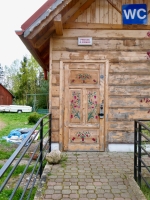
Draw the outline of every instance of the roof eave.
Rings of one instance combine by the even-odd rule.
[[[49,67],[46,65],[45,65],[43,61],[41,59],[39,54],[38,56],[38,53],[36,51],[29,42],[28,39],[24,38],[24,31],[20,30],[21,31],[15,31],[16,33],[27,48],[29,51],[37,61],[42,68],[47,71],[49,71]]]
[[[44,3],[32,16],[21,25],[22,30],[25,30],[30,27],[30,25],[34,23],[36,19],[37,20],[51,5],[57,0],[46,0],[48,1]]]

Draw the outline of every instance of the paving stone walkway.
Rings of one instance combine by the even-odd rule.
[[[47,164],[44,171],[43,176],[47,178],[46,184],[43,188],[41,193],[37,192],[35,199],[46,200],[60,200],[86,200],[90,199],[95,200],[135,200],[137,199],[142,200],[146,199],[133,179],[133,153],[118,153],[96,152],[67,152],[66,154],[68,158],[65,166],[60,164],[56,165],[51,165]]]

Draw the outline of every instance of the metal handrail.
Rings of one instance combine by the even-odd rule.
[[[149,153],[146,149],[146,147],[142,146],[142,138],[144,138],[144,141],[145,143],[150,142],[150,138],[144,133],[144,131],[148,131],[150,134],[150,129],[147,125],[142,122],[145,121],[150,121],[150,120],[143,120],[139,119],[141,120],[134,120],[134,178],[135,180],[139,185],[141,188],[141,180],[143,180],[148,187],[149,189],[150,187],[150,185],[144,176],[143,176],[142,172],[143,168],[144,170],[145,168],[150,175],[150,170],[148,165],[143,161],[142,156],[145,155],[143,156],[147,155],[149,158],[150,154],[150,151]],[[142,153],[143,152],[145,153]]]
[[[43,117],[39,119],[39,120],[29,132],[28,135],[21,143],[12,155],[6,162],[0,170],[0,178],[2,178],[13,163],[21,151],[22,151],[21,155],[19,157],[9,173],[3,182],[0,187],[0,192],[2,192],[15,171],[19,164],[22,160],[29,149],[35,138],[36,138],[39,134],[40,138],[36,146],[32,155],[29,159],[27,164],[18,181],[16,185],[13,189],[11,196],[8,198],[11,200],[14,196],[20,185],[25,175],[27,170],[31,163],[33,159],[38,150],[38,156],[33,166],[32,172],[31,172],[29,176],[29,180],[27,181],[26,185],[22,191],[22,196],[21,194],[20,200],[23,199],[24,196],[28,188],[33,175],[35,175],[32,186],[28,195],[28,199],[29,199],[33,189],[37,180],[38,174],[41,179],[41,177],[43,170],[43,162],[45,159],[47,152],[51,152],[51,114],[49,113]],[[34,137],[32,137],[35,130],[37,134],[34,134]],[[42,144],[44,140],[45,144]],[[47,127],[48,125],[48,131],[47,129],[46,125]]]

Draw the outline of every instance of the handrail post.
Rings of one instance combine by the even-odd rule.
[[[40,164],[40,172],[39,170],[40,174],[40,179],[42,174],[43,168],[43,118],[40,124],[40,160],[39,158]]]
[[[49,152],[51,152],[51,131],[52,133],[51,128],[52,128],[51,121],[52,116],[51,115],[53,114],[50,114],[49,117]]]
[[[134,124],[134,178],[137,183],[137,122],[135,119]]]
[[[141,124],[139,124],[138,138],[138,183],[141,188]]]

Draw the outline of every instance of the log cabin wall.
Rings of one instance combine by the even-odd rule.
[[[54,33],[51,38],[51,48],[52,76],[51,85],[52,107],[52,142],[59,142],[59,121],[60,107],[59,103],[60,89],[60,60],[109,60],[109,71],[108,104],[109,108],[107,120],[108,120],[107,131],[107,137],[105,138],[106,148],[108,143],[133,143],[133,120],[140,118],[148,119],[150,116],[148,101],[150,96],[150,83],[149,79],[150,75],[150,57],[148,52],[150,48],[150,31],[148,30],[136,30],[126,30],[122,29],[118,30],[114,28],[111,30],[101,29],[94,27],[96,23],[107,24],[122,25],[122,17],[120,12],[122,4],[139,3],[147,3],[149,11],[150,9],[150,1],[142,0],[126,0],[118,1],[113,0],[114,5],[116,5],[116,8],[106,1],[102,0],[95,0],[90,7],[83,12],[82,9],[78,11],[82,14],[76,18],[76,15],[73,15],[70,20],[64,25],[63,36],[59,36]],[[83,37],[93,37],[93,46],[78,46],[77,39],[82,36]],[[83,22],[86,22],[90,24],[95,23],[89,27],[91,28],[81,28]],[[71,28],[73,21],[78,22],[75,28]],[[150,15],[149,13],[148,23],[150,26]]]

